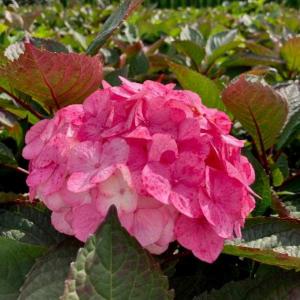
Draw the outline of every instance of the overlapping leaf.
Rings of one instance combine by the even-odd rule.
[[[209,293],[206,293],[194,299],[195,300],[265,300],[286,299],[295,300],[300,298],[300,275],[298,272],[286,271],[274,268],[270,268],[267,272],[263,272],[263,274],[258,273],[256,277],[257,278],[228,283],[218,290],[214,290]]]
[[[33,97],[35,100],[49,108],[59,108],[71,104],[81,102],[99,87],[101,81],[102,69],[101,63],[97,57],[92,58],[87,56],[73,53],[56,53],[43,49],[39,49],[30,43],[26,42],[18,46],[13,45],[5,51],[9,61],[0,67],[0,75],[1,79],[0,86],[2,81],[6,80],[4,88],[8,85],[12,88],[20,91]]]
[[[283,44],[283,45],[280,52],[287,65],[288,69],[292,71],[300,71],[300,58],[299,54],[300,50],[300,37],[294,37],[292,38],[291,38]]]
[[[176,75],[177,79],[181,85],[185,89],[190,90],[200,95],[202,100],[203,104],[209,107],[216,108],[223,110],[224,108],[223,104],[220,98],[220,90],[216,83],[207,77],[203,75],[184,66],[170,62],[169,64],[172,71]]]
[[[294,82],[287,84],[278,86],[277,91],[284,95],[287,100],[288,106],[288,114],[286,122],[278,140],[277,144],[277,148],[281,148],[295,135],[300,131],[300,88],[298,83]]]
[[[105,221],[100,227],[94,236],[90,238],[82,249],[78,253],[76,260],[72,264],[62,300],[81,299],[105,299],[113,300],[138,299],[142,300],[147,299],[172,299],[172,292],[168,291],[168,283],[167,279],[161,272],[158,265],[154,260],[138,243],[134,238],[129,236],[125,229],[122,228],[118,219],[116,209],[111,208]]]
[[[0,300],[13,300],[17,299],[20,287],[25,279],[26,274],[34,263],[36,258],[40,256],[45,252],[45,248],[38,245],[32,245],[20,242],[20,241],[10,239],[0,236]]]
[[[14,206],[10,209],[0,211],[0,300],[12,300],[17,298],[20,287],[25,280],[25,276],[34,263],[36,258],[44,254],[49,246],[58,243],[64,236],[57,234],[50,224],[50,219],[48,214],[35,208],[22,205],[24,206]]]
[[[94,55],[97,54],[97,53],[100,48],[117,28],[119,27],[123,20],[127,18],[143,1],[144,0],[124,0],[120,5],[118,9],[112,14],[110,16],[103,25],[103,27],[101,31],[97,37],[95,39],[89,46],[86,52],[90,55]]]
[[[249,258],[267,264],[288,268],[300,269],[300,221],[293,219],[284,219],[273,217],[255,217],[247,220],[246,225],[242,233],[242,238],[227,242],[224,249],[224,253]]]
[[[245,129],[249,132],[260,149],[262,151],[266,150],[274,144],[285,122],[287,115],[287,102],[286,98],[276,91],[263,80],[256,76],[250,75],[242,75],[235,80],[223,91],[222,99],[226,106],[241,123]]]
[[[45,255],[36,262],[27,276],[20,293],[19,300],[30,300],[53,299],[59,299],[59,296],[63,293],[65,277],[67,277],[70,264],[75,258],[80,243],[73,240],[67,240]]]

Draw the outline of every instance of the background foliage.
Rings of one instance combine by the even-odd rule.
[[[124,1],[118,11],[116,4],[110,5],[105,1],[79,2],[49,1],[50,5],[37,4],[20,6],[15,3],[0,7],[0,217],[0,299],[78,299],[179,299],[300,299],[300,293],[300,261],[300,93],[299,89],[300,53],[300,19],[298,10],[280,4],[261,1],[233,2],[219,7],[163,9],[144,6],[134,10],[140,1]],[[27,165],[21,156],[26,131],[40,119],[48,118],[60,107],[68,104],[67,99],[80,103],[88,93],[85,82],[81,82],[81,94],[73,90],[67,98],[63,86],[57,86],[55,100],[37,75],[54,57],[56,62],[74,57],[83,52],[96,56],[73,60],[85,67],[85,73],[92,72],[100,58],[104,63],[104,78],[113,85],[119,84],[119,74],[139,82],[149,79],[165,82],[176,82],[178,87],[188,89],[200,94],[204,105],[226,111],[234,121],[233,134],[239,138],[247,140],[245,152],[256,170],[256,181],[252,187],[258,195],[256,206],[245,227],[242,240],[235,240],[227,243],[220,257],[212,266],[197,260],[187,251],[174,244],[161,257],[151,257],[120,226],[112,209],[105,223],[85,245],[55,232],[50,225],[49,213],[38,200],[29,205],[25,182]],[[30,57],[47,50],[48,60],[42,64],[38,59],[35,65],[28,65],[19,52],[24,50],[21,41],[25,38],[31,41],[31,47],[24,52]],[[62,62],[56,69],[56,73],[47,75],[49,80],[63,74]],[[109,275],[121,265],[125,268],[115,273],[113,280],[109,282]],[[130,260],[119,254],[119,249],[125,249]],[[130,285],[133,278],[140,280],[133,289]],[[161,1],[160,6],[171,6],[170,2]],[[82,294],[85,288],[89,294]],[[129,14],[127,21],[121,22]],[[66,86],[72,83],[63,81]]]

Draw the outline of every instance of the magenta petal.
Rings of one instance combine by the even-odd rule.
[[[193,218],[197,218],[201,216],[202,212],[199,203],[197,190],[195,188],[191,188],[181,184],[178,184],[172,191],[170,195],[170,201],[178,211],[185,215]]]

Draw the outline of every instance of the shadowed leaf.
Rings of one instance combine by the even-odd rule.
[[[227,241],[223,253],[249,258],[263,263],[287,268],[300,270],[300,221],[295,219],[282,219],[274,217],[255,217],[247,220],[245,227],[242,232],[242,239],[238,239],[231,241]]]
[[[160,270],[158,265],[147,251],[142,249],[136,240],[128,234],[126,230],[122,228],[117,216],[116,208],[112,207],[109,211],[105,221],[99,228],[95,235],[88,240],[83,248],[79,250],[76,260],[71,265],[69,276],[66,282],[64,294],[61,298],[62,300],[81,299],[81,300],[94,299],[121,300],[138,299],[142,300],[147,299],[173,299],[173,294],[168,289],[168,283],[167,279]]]
[[[222,97],[223,101],[227,107],[241,123],[244,127],[251,135],[259,148],[262,152],[270,147],[275,143],[280,131],[284,125],[287,115],[287,99],[277,92],[263,80],[256,76],[250,75],[242,75],[234,80],[229,85],[224,91]]]

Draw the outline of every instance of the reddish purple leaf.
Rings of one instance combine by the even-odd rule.
[[[270,148],[275,142],[285,122],[287,115],[287,101],[285,97],[280,94],[263,80],[260,77],[251,75],[242,75],[231,82],[229,86],[223,91],[222,99],[226,106],[241,123],[245,129],[249,132],[262,152]]]
[[[8,58],[8,62],[5,66],[0,66],[0,76],[8,82],[11,88],[14,88],[31,96],[37,101],[49,108],[53,108],[57,109],[70,104],[81,103],[84,99],[98,88],[101,82],[102,76],[102,65],[98,57],[90,57],[85,55],[73,53],[61,53],[51,52],[44,49],[39,49],[27,42],[18,46],[12,45],[5,51]]]

